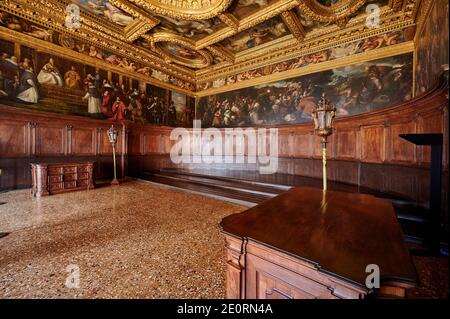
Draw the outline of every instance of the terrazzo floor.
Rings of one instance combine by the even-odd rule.
[[[223,236],[219,233],[218,224],[223,217],[244,210],[242,206],[180,191],[160,187],[143,182],[131,181],[116,187],[107,187],[84,191],[48,196],[40,199],[32,198],[28,189],[0,194],[0,202],[8,202],[0,207],[0,231],[11,233],[0,240],[0,298],[223,298],[225,293],[225,253]],[[76,286],[77,266],[79,271],[79,288],[67,288]]]
[[[74,192],[35,199],[31,196],[29,190],[14,191],[0,194],[0,202],[7,202],[0,206],[0,232],[11,232],[0,240],[0,298],[223,298],[225,294],[225,257],[224,240],[218,229],[218,224],[223,217],[247,209],[245,207],[211,198],[140,181],[129,181],[117,187],[103,187],[88,191]],[[448,258],[416,257],[414,259],[421,283],[418,288],[408,291],[408,298],[448,298]],[[75,278],[79,270],[79,288]]]

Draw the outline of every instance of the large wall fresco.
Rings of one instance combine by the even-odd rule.
[[[181,88],[192,91],[195,89],[193,84],[179,79],[160,71],[138,62],[130,60],[129,58],[120,56],[114,53],[99,48],[69,36],[43,27],[21,18],[2,11],[0,11],[0,27],[4,27],[36,38],[44,41],[49,42],[74,51],[89,57],[101,60],[107,63],[124,69],[124,71],[135,72]]]
[[[192,117],[194,106],[193,99],[183,94],[177,94],[175,100],[172,96],[173,92],[137,80],[88,65],[73,61],[67,58],[39,51],[23,45],[19,45],[19,51],[15,43],[0,39],[0,104],[29,108],[38,110],[85,116],[117,122],[125,124],[133,122],[177,126],[192,126]]]
[[[449,19],[449,0],[440,0],[438,1],[433,1],[433,6],[427,20],[417,40],[417,54],[415,95],[418,95],[425,92],[434,86],[439,76],[444,70],[448,69],[449,57],[449,35],[448,31]]]
[[[227,127],[290,124],[307,122],[312,120],[311,113],[323,93],[337,107],[337,117],[349,116],[373,111],[391,106],[411,98],[412,94],[412,53],[400,55],[329,70],[285,80],[205,97],[200,99],[196,110],[196,118],[202,121],[202,127]]]

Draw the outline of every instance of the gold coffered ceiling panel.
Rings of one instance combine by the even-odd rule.
[[[259,74],[257,69],[294,58],[337,47],[406,28],[413,28],[421,18],[421,4],[429,2],[421,0],[192,0],[1,0],[0,9],[46,28],[83,41],[102,49],[122,56],[133,62],[154,70],[158,76],[176,78],[179,83],[191,83],[185,87],[207,87],[208,82],[242,73]],[[80,9],[80,26],[73,30],[64,25],[67,20],[66,7],[75,3]],[[373,17],[373,7],[379,16]],[[1,28],[9,28],[6,22]],[[411,40],[402,38],[402,42]]]

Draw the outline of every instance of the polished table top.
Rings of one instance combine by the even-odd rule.
[[[281,251],[308,261],[323,271],[346,279],[351,282],[365,286],[365,281],[368,274],[365,267],[370,264],[377,264],[380,269],[381,281],[395,280],[413,286],[417,280],[417,275],[409,253],[405,245],[402,232],[391,204],[383,200],[370,195],[331,191],[324,193],[321,189],[306,187],[298,187],[240,213],[225,217],[220,224],[223,232],[242,238],[249,238]]]

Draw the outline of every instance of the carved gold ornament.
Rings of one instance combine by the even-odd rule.
[[[339,0],[334,4],[330,6],[326,6],[322,5],[319,1],[315,0],[304,0],[299,2],[299,8],[302,13],[306,16],[315,21],[326,22],[335,22],[343,19],[348,17],[352,15],[356,12],[365,4],[366,0]]]
[[[132,2],[148,11],[161,15],[169,16],[173,18],[188,20],[202,20],[214,17],[225,11],[231,4],[234,0],[131,0],[128,2]]]
[[[380,28],[369,29],[366,25],[367,14],[363,6],[372,2],[361,0],[341,0],[330,6],[321,5],[318,0],[275,0],[269,1],[259,0],[258,4],[259,8],[237,17],[228,9],[233,0],[107,0],[134,20],[124,25],[109,17],[89,12],[89,8],[81,8],[80,27],[74,31],[64,26],[66,6],[79,0],[0,0],[0,9],[31,22],[44,29],[61,34],[61,50],[66,50],[68,55],[73,55],[73,44],[70,39],[82,41],[97,48],[117,55],[151,70],[156,74],[163,74],[159,78],[187,87],[212,90],[211,82],[221,83],[222,79],[229,79],[230,86],[244,84],[238,80],[241,74],[254,72],[261,68],[266,68],[284,61],[390,32],[420,25],[424,19],[422,7],[431,0],[390,0],[380,2]],[[281,18],[289,31],[287,35],[255,47],[237,52],[232,52],[224,46],[222,41],[245,32],[249,32],[259,24],[277,17]],[[157,27],[163,20],[157,16],[168,17],[172,19],[198,21],[211,18],[222,21],[216,29],[195,41],[169,30],[162,31]],[[186,47],[186,56],[177,56],[168,52],[168,42]],[[310,20],[323,24],[316,28],[305,27],[301,18],[299,12]],[[141,38],[148,39],[148,47],[137,45]],[[41,42],[44,47],[48,43],[35,37],[34,41]],[[0,27],[4,32],[10,31],[7,27]],[[226,89],[230,88],[228,82],[224,82]],[[266,80],[264,75],[258,81]],[[95,0],[90,0],[94,3],[100,3]]]

